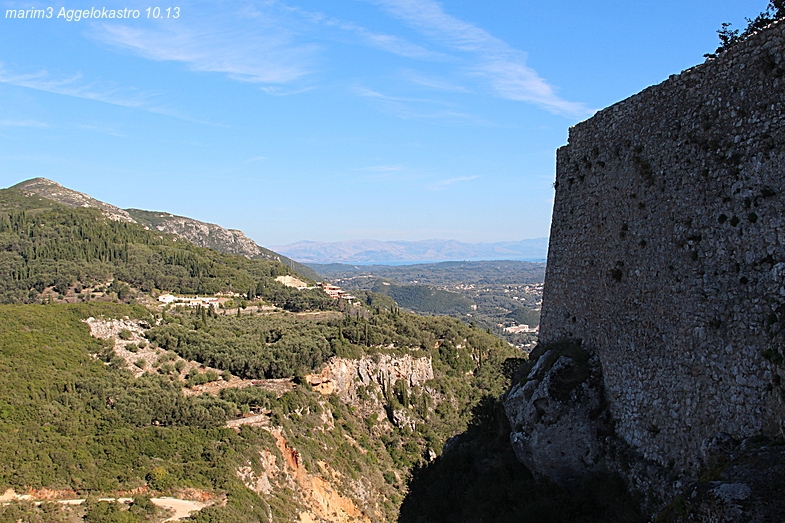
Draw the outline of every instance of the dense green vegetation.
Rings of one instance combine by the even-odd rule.
[[[0,451],[0,489],[13,488],[22,492],[29,488],[73,489],[79,494],[101,494],[147,486],[155,491],[167,492],[174,487],[192,487],[226,492],[229,500],[221,521],[251,521],[264,515],[265,502],[256,498],[257,511],[243,505],[248,493],[233,474],[235,465],[255,455],[259,447],[271,447],[268,435],[252,431],[237,432],[222,427],[227,417],[235,415],[238,405],[211,397],[184,397],[177,384],[162,376],[150,375],[135,380],[130,373],[91,356],[104,351],[105,343],[90,337],[88,328],[80,319],[103,314],[113,317],[124,315],[150,318],[146,309],[110,304],[85,304],[81,305],[0,305],[0,370],[4,378],[0,383],[0,430],[4,435]]]
[[[400,285],[380,280],[372,287],[372,291],[389,295],[402,307],[426,314],[468,314],[472,309],[473,302],[460,294],[424,285]]]
[[[626,500],[595,504],[582,494],[573,503],[565,492],[534,486],[521,466],[513,462],[497,428],[498,402],[521,353],[483,329],[446,316],[424,317],[402,311],[392,297],[404,302],[407,298],[358,289],[356,305],[333,301],[318,289],[300,291],[280,285],[273,277],[292,272],[276,261],[228,255],[194,246],[135,224],[108,221],[95,209],[73,209],[13,190],[0,191],[0,301],[16,303],[0,305],[0,464],[0,490],[60,489],[89,499],[83,507],[69,508],[53,503],[0,505],[0,521],[155,523],[165,517],[148,501],[151,495],[176,495],[188,487],[220,501],[188,519],[197,522],[297,521],[308,504],[291,463],[329,481],[329,488],[352,500],[375,521],[426,521],[500,520],[546,513],[572,517],[586,504],[586,513],[615,516]],[[414,387],[405,379],[358,387],[356,398],[346,404],[335,394],[326,396],[312,389],[304,375],[319,370],[331,356],[379,362],[383,355],[425,357],[431,360],[434,378]],[[51,303],[51,293],[76,292],[105,286],[107,299],[143,302],[159,291],[208,294],[224,290],[239,293],[240,308],[228,316],[211,309],[160,310],[131,304],[90,301],[90,292],[81,293],[82,304]],[[141,376],[135,377],[111,340],[95,340],[83,320],[88,317],[129,318],[144,326],[144,341],[125,326],[115,334],[134,359],[143,347],[154,348],[155,365],[137,359],[132,366]],[[458,311],[468,298],[442,289],[427,296],[397,284],[422,302],[454,299]],[[292,312],[258,313],[241,310],[244,301],[261,299]],[[225,387],[232,375],[250,379],[287,378],[280,388],[246,380],[241,387]],[[530,319],[531,309],[519,299],[503,312],[515,320]],[[269,487],[263,496],[248,488],[247,474],[265,475]],[[141,492],[128,507],[96,500],[131,492]],[[533,490],[536,503],[522,504],[511,501],[519,488]],[[251,413],[257,425],[226,426]],[[209,394],[195,385],[216,381],[221,387]]]
[[[281,378],[304,374],[314,370],[335,353],[337,331],[322,323],[296,317],[292,315],[282,316],[211,317],[199,318],[173,317],[169,323],[153,328],[148,333],[148,339],[161,347],[175,352],[186,360],[193,360],[223,370],[228,370],[234,375],[250,379]]]
[[[385,265],[312,264],[308,265],[322,276],[331,279],[343,279],[372,276],[404,283],[416,283],[437,286],[484,284],[527,284],[540,283],[544,280],[545,270],[545,263],[502,260],[496,261],[461,261],[391,266]]]
[[[445,369],[452,368],[459,373],[471,372],[478,361],[483,362],[494,350],[512,358],[517,353],[506,344],[482,331],[445,317],[425,317],[402,312],[393,304],[388,308],[353,308],[335,319],[315,320],[294,315],[267,315],[228,317],[193,312],[189,315],[169,317],[167,322],[148,331],[147,336],[150,341],[181,356],[250,379],[291,377],[317,370],[321,364],[334,355],[355,358],[379,352],[435,356],[434,365],[443,364]]]
[[[531,326],[539,325],[540,317],[539,311],[526,307],[518,307],[508,314],[508,317],[514,320],[518,324],[523,324]]]
[[[0,305],[4,320],[0,326],[0,429],[7,437],[0,448],[0,490],[48,487],[75,490],[78,494],[107,493],[145,486],[159,493],[182,487],[200,488],[228,495],[229,504],[204,510],[197,521],[256,521],[260,516],[238,510],[252,496],[251,504],[290,518],[298,504],[290,496],[268,502],[271,508],[239,483],[233,471],[242,463],[257,463],[258,448],[275,449],[266,431],[244,427],[239,433],[222,427],[226,420],[253,409],[269,409],[274,424],[282,426],[288,439],[310,465],[322,459],[347,478],[368,478],[385,500],[385,518],[394,519],[409,468],[424,464],[427,450],[439,452],[446,439],[468,427],[476,403],[498,396],[507,385],[501,367],[514,352],[500,340],[448,318],[428,319],[392,310],[367,311],[328,322],[302,319],[295,316],[254,316],[168,315],[163,325],[149,331],[151,342],[181,339],[175,350],[181,353],[207,347],[180,333],[219,333],[223,336],[266,336],[291,341],[273,349],[257,338],[257,354],[267,351],[290,363],[302,357],[299,342],[322,338],[327,353],[294,367],[295,373],[314,368],[335,350],[360,354],[382,350],[381,344],[393,343],[393,352],[431,355],[436,376],[432,385],[444,398],[436,409],[428,392],[399,385],[383,401],[393,409],[412,405],[417,428],[397,427],[373,417],[365,418],[333,396],[328,400],[303,385],[279,398],[261,389],[225,389],[220,396],[183,396],[180,384],[167,374],[148,374],[136,379],[107,351],[106,343],[91,337],[82,319],[91,316],[152,318],[147,309],[117,304],[93,303],[76,305]],[[335,421],[332,430],[325,430],[324,411]],[[103,354],[109,365],[92,354]]]
[[[241,256],[222,254],[210,249],[196,247],[171,236],[147,230],[136,224],[106,220],[96,209],[73,209],[10,189],[0,191],[0,302],[41,302],[44,289],[53,287],[56,293],[65,294],[71,286],[89,287],[107,284],[113,280],[120,281],[146,292],[156,289],[185,294],[212,294],[223,291],[237,292],[253,297],[260,297],[288,310],[328,309],[335,306],[333,301],[318,289],[299,291],[283,286],[273,278],[293,272],[279,262],[261,259],[250,260]],[[118,294],[123,288],[116,284]]]

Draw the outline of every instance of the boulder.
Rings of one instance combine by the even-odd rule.
[[[525,464],[537,478],[550,480],[563,485],[603,470],[603,455],[602,440],[608,432],[607,415],[602,390],[602,378],[597,359],[580,348],[580,341],[570,340],[534,350],[530,362],[521,370],[526,374],[503,398],[505,410],[513,430],[510,437],[513,448],[519,460]]]

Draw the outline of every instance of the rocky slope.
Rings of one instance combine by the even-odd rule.
[[[336,357],[330,359],[321,373],[307,376],[308,381],[314,389],[324,394],[337,394],[340,399],[348,403],[356,403],[358,399],[358,388],[372,386],[379,392],[386,393],[399,380],[404,379],[409,387],[421,386],[427,381],[433,379],[434,375],[431,361],[428,357],[414,358],[408,355],[397,357],[385,354],[380,354],[357,359],[340,358]]]
[[[351,359],[334,357],[329,360],[320,373],[306,376],[307,380],[315,390],[325,395],[334,394],[347,404],[352,406],[365,416],[375,414],[381,418],[387,417],[390,422],[397,427],[407,427],[414,431],[416,418],[409,408],[393,404],[385,399],[395,395],[395,387],[404,383],[407,390],[415,391],[421,389],[438,401],[436,392],[424,386],[428,380],[433,380],[434,374],[431,359],[426,357],[416,358],[406,355],[397,357],[384,354],[378,354],[357,359]]]
[[[124,210],[93,198],[86,194],[75,191],[45,178],[34,178],[15,185],[11,188],[21,189],[28,193],[37,195],[57,202],[70,207],[91,207],[100,209],[104,215],[113,220],[135,223],[136,221]]]
[[[393,408],[388,400],[403,383],[413,392],[434,378],[432,358],[407,355],[374,354],[357,359],[334,357],[324,364],[319,372],[305,377],[316,393],[310,393],[314,403],[300,403],[294,410],[297,416],[308,416],[307,411],[314,408],[313,427],[302,435],[302,425],[282,423],[271,409],[259,409],[242,417],[228,420],[226,426],[238,432],[251,427],[269,434],[274,446],[259,448],[256,458],[236,467],[234,473],[248,489],[263,496],[287,499],[301,522],[359,523],[381,522],[387,519],[383,505],[390,495],[379,492],[370,477],[354,477],[338,470],[328,457],[330,445],[318,442],[325,433],[341,433],[345,415],[336,406],[335,398],[367,419],[370,414],[377,413],[379,436],[404,426],[413,431],[417,415],[413,409],[398,404]],[[125,360],[125,367],[131,370],[138,380],[144,373],[135,363],[150,352],[154,359],[176,363],[182,359],[159,348],[150,348],[144,334],[151,327],[148,322],[128,319],[91,318],[83,320],[90,326],[91,336],[114,342],[114,355]],[[233,375],[225,385],[252,394],[260,388],[274,392],[277,398],[298,396],[293,380],[241,380]],[[205,367],[194,361],[182,361],[178,371],[170,375],[181,381],[191,368],[203,371]],[[220,398],[220,390],[197,386],[183,389],[186,395],[210,395]],[[337,438],[364,455],[369,453],[350,433]],[[275,392],[273,386],[287,384],[282,392]],[[152,360],[145,368],[151,369],[155,366]],[[275,520],[274,515],[268,512],[268,520]],[[293,431],[300,437],[294,440]],[[123,365],[116,358],[115,365]]]
[[[277,259],[281,257],[273,252],[258,245],[241,231],[232,229],[227,229],[215,224],[203,222],[190,218],[174,215],[164,212],[159,212],[136,209],[128,209],[127,212],[134,221],[150,228],[182,237],[198,246],[210,248],[232,254],[238,254],[250,257],[260,256],[270,259]]]

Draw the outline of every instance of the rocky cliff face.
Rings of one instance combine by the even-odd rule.
[[[705,444],[722,432],[739,441],[759,435],[775,439],[785,434],[785,350],[785,199],[785,180],[782,176],[785,152],[785,23],[777,23],[717,57],[598,113],[570,130],[569,144],[558,151],[556,191],[539,339],[546,351],[527,379],[512,388],[505,401],[508,415],[515,428],[512,438],[517,453],[540,474],[559,481],[589,473],[597,467],[618,471],[647,498],[651,510],[669,500],[706,468]],[[555,385],[576,371],[577,359],[551,352],[568,340],[580,340],[589,362],[584,379],[566,395]],[[595,417],[597,405],[605,405],[611,431],[606,435]]]
[[[336,393],[342,401],[349,403],[356,403],[362,394],[358,391],[363,387],[372,387],[382,393],[387,393],[400,380],[404,380],[409,387],[419,386],[434,378],[432,364],[430,358],[413,358],[409,355],[397,356],[385,354],[379,354],[358,359],[352,359],[335,357],[330,359],[320,374],[311,375],[307,377],[313,388],[324,394]]]
[[[255,492],[269,496],[285,490],[292,495],[301,522],[362,523],[385,521],[383,504],[390,502],[390,497],[376,488],[371,478],[361,476],[349,477],[338,472],[331,463],[313,457],[313,447],[304,455],[288,441],[284,428],[272,426],[267,413],[240,419],[240,423],[228,423],[238,431],[241,425],[253,424],[268,431],[274,439],[278,454],[262,448],[259,453],[259,462],[255,467],[250,461],[236,470],[237,475],[247,487]],[[325,364],[320,373],[304,377],[314,390],[326,396],[319,404],[320,422],[312,429],[313,435],[326,432],[342,434],[343,442],[366,454],[368,452],[338,426],[342,423],[334,418],[330,405],[335,398],[355,409],[366,421],[374,413],[380,421],[386,419],[398,427],[409,426],[413,429],[416,415],[401,404],[391,408],[389,399],[397,383],[399,391],[403,383],[409,389],[424,386],[434,375],[430,358],[414,358],[408,355],[395,355],[378,354],[357,359],[333,357]],[[378,434],[384,433],[392,428],[386,421]]]
[[[431,358],[413,358],[409,355],[395,356],[384,354],[378,354],[358,359],[352,359],[333,357],[327,363],[320,374],[305,376],[313,388],[324,395],[335,394],[343,401],[358,408],[367,415],[375,413],[381,418],[387,417],[395,426],[407,426],[414,429],[415,417],[408,409],[399,405],[393,406],[388,400],[394,393],[395,386],[402,382],[407,391],[424,386],[427,381],[434,378]],[[437,399],[435,391],[430,391],[431,396]]]
[[[198,246],[210,248],[232,254],[238,254],[250,257],[264,256],[269,257],[271,252],[261,247],[239,230],[226,229],[221,226],[163,212],[146,211],[137,209],[128,209],[128,214],[137,222],[155,230],[179,236]]]

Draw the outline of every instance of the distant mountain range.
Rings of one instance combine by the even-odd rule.
[[[207,247],[224,253],[241,255],[251,258],[262,258],[280,261],[303,276],[317,280],[321,278],[310,268],[278,253],[260,246],[239,230],[227,229],[221,226],[167,213],[134,209],[123,209],[96,199],[88,195],[65,187],[46,178],[35,178],[17,184],[13,187],[57,202],[70,207],[90,207],[100,209],[109,219],[140,224],[148,228],[178,236],[200,247]]]
[[[351,240],[336,242],[325,242],[303,241],[291,244],[271,247],[277,251],[305,263],[381,263],[424,262],[460,260],[510,260],[545,261],[547,254],[548,238],[535,238],[518,241],[470,244],[452,240],[392,241],[366,240]]]

